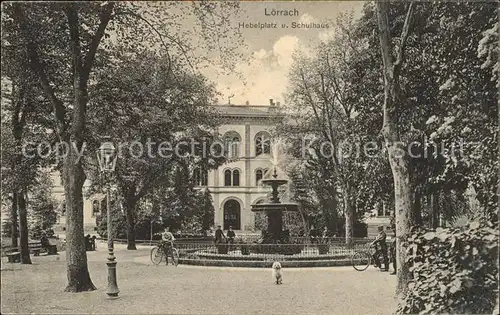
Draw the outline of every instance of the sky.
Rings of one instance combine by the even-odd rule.
[[[332,22],[340,12],[353,12],[355,17],[359,16],[364,2],[344,1],[319,2],[240,2],[240,14],[231,16],[230,23],[240,30],[245,43],[245,48],[242,52],[244,59],[237,63],[236,69],[242,76],[232,75],[220,75],[216,69],[207,69],[204,73],[207,77],[216,83],[217,89],[222,95],[219,99],[219,104],[232,104],[241,105],[248,101],[252,105],[269,105],[269,99],[276,101],[285,102],[284,95],[288,84],[287,75],[293,61],[292,55],[295,50],[309,55],[312,48],[322,40],[328,39],[332,34]],[[276,23],[277,28],[270,28],[260,29],[239,27],[241,23]],[[330,28],[292,28],[292,22],[323,24],[328,23]],[[290,10],[297,16],[269,16],[273,11]],[[285,23],[289,28],[281,26]]]

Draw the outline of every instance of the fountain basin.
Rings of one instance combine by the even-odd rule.
[[[288,183],[288,180],[283,179],[271,178],[269,179],[263,179],[260,181],[264,184],[280,186],[285,184]]]
[[[263,203],[259,204],[255,204],[251,205],[251,211],[256,212],[281,210],[282,211],[290,211],[294,212],[298,211],[298,205],[293,203]]]

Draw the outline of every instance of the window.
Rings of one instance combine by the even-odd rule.
[[[238,201],[233,199],[230,199],[224,203],[223,209],[224,215],[224,220],[223,229],[226,230],[231,226],[234,230],[239,230],[241,229],[240,210],[240,205]]]
[[[207,186],[208,184],[208,171],[206,170],[200,170],[200,168],[195,168],[193,172],[193,181],[195,186]]]
[[[256,170],[256,180],[255,185],[258,186],[260,185],[260,180],[262,180],[263,176],[263,171],[261,169],[257,169],[259,170]]]
[[[201,175],[201,186],[208,186],[208,170],[203,170]]]
[[[224,136],[225,148],[227,154],[229,158],[238,158],[240,155],[240,150],[241,138],[240,136],[237,132],[233,131],[229,131],[231,132],[227,132]]]
[[[97,216],[99,214],[100,210],[100,204],[99,200],[93,200],[92,205],[92,216]]]
[[[240,184],[240,171],[236,169],[235,170],[231,170],[227,169],[224,173],[224,186],[239,186]]]
[[[233,170],[233,186],[239,186],[240,177],[239,170]]]
[[[101,200],[100,204],[100,208],[102,214],[107,213],[107,198],[105,197]]]
[[[199,186],[201,182],[201,173],[199,168],[195,168],[193,172],[193,182],[195,186]]]
[[[240,156],[239,151],[240,143],[240,139],[236,137],[232,139],[230,150],[229,155],[230,153],[230,157],[234,157],[236,158]]]
[[[377,216],[390,216],[390,211],[389,207],[387,207],[385,202],[382,201],[377,204]]]
[[[232,177],[232,173],[231,170],[226,170],[224,173],[224,186],[231,186]]]
[[[270,154],[271,149],[270,146],[270,135],[266,132],[258,132],[255,139],[255,144],[256,156],[263,154]]]

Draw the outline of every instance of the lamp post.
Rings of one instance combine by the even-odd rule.
[[[114,248],[112,232],[112,226],[110,194],[110,186],[107,182],[106,194],[107,206],[107,224],[108,246],[107,268],[108,274],[108,285],[107,292],[108,298],[117,298],[119,291],[117,284],[116,269],[116,263],[114,253]],[[115,147],[112,142],[108,140],[108,141],[102,143],[97,153],[98,162],[102,174],[108,173],[112,173],[115,169],[117,157],[115,153]]]

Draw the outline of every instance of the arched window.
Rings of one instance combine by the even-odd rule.
[[[257,169],[255,173],[255,176],[256,180],[255,185],[258,186],[260,185],[260,180],[262,180],[263,176],[263,171],[261,169]]]
[[[195,168],[193,171],[193,182],[195,186],[199,186],[201,183],[201,173],[199,168]]]
[[[240,205],[238,201],[233,199],[230,199],[224,203],[223,209],[224,215],[224,220],[223,229],[226,230],[231,226],[234,230],[240,230],[241,228],[240,211]]]
[[[229,158],[238,158],[240,155],[240,150],[241,138],[240,136],[237,132],[233,131],[229,131],[224,135],[225,149],[227,154]]]
[[[202,170],[201,175],[201,186],[207,186],[208,184],[208,170]]]
[[[208,171],[203,169],[204,170],[200,170],[198,167],[194,169],[193,174],[193,181],[195,186],[207,186],[208,184]]]
[[[107,198],[105,197],[100,201],[100,205],[101,213],[107,213]],[[111,208],[112,210],[112,207]]]
[[[263,131],[259,132],[258,132],[255,138],[255,144],[256,156],[263,154],[270,154],[271,149],[270,146],[270,137],[269,133]]]
[[[240,174],[239,170],[233,170],[233,186],[239,186],[240,184]]]
[[[100,204],[99,200],[93,200],[92,205],[92,216],[97,216],[99,214],[100,208]]]
[[[230,150],[230,157],[232,157],[236,158],[240,156],[239,147],[240,149],[240,139],[236,137],[232,139]]]
[[[232,173],[231,170],[225,170],[224,175],[224,186],[231,186],[232,177]]]

